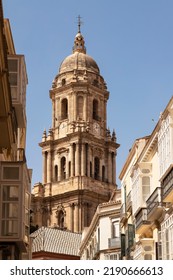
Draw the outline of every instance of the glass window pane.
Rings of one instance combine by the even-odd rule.
[[[12,59],[8,59],[8,63],[9,71],[12,72],[17,72],[18,68],[18,60],[14,59],[16,60]]]
[[[3,203],[2,206],[2,218],[5,219],[14,218],[18,218],[19,214],[18,216],[18,208],[19,210],[18,204],[14,203]]]
[[[14,166],[16,167],[9,166],[11,167],[7,166],[9,167],[3,167],[3,179],[12,180],[19,180],[19,167]]]
[[[9,221],[5,220],[6,221],[2,221],[2,225],[1,234],[3,236],[17,236],[18,234],[18,221],[14,220]]]
[[[17,97],[17,87],[11,86],[11,89],[12,101],[16,101]]]
[[[17,73],[9,73],[9,81],[11,86],[17,86]]]
[[[3,185],[3,201],[18,201],[19,199],[19,186],[14,185],[10,186],[9,185],[5,185],[4,187]]]

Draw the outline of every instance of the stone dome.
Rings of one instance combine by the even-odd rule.
[[[86,54],[86,51],[84,38],[81,33],[79,27],[79,30],[75,37],[73,49],[73,53],[64,59],[60,66],[59,70],[59,74],[60,74],[71,71],[78,70],[84,70],[98,74],[100,73],[99,68],[97,64],[94,60],[93,58]]]
[[[92,57],[86,54],[86,53],[75,51],[75,52],[64,59],[60,66],[59,70],[59,74],[60,74],[71,71],[78,70],[84,70],[98,74],[100,73],[99,68],[97,64]]]

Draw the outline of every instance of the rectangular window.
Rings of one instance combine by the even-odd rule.
[[[105,254],[104,258],[106,259],[104,260],[119,260],[120,258],[120,254],[116,253],[118,254]]]
[[[19,209],[19,205],[16,203],[3,203],[2,206],[2,219],[16,218],[17,219],[19,215],[18,211]]]
[[[16,220],[3,220],[2,223],[1,235],[4,236],[17,236],[18,234],[18,221]]]
[[[119,222],[118,221],[114,221],[113,223],[112,221],[113,235],[112,233],[113,237],[112,235],[113,238],[121,236],[120,235]]]
[[[2,188],[2,197],[3,201],[18,201],[19,199],[19,186],[15,185],[3,185]]]
[[[19,180],[19,165],[18,167],[14,166],[16,167],[8,166],[9,167],[5,166],[3,168],[3,180]]]
[[[18,60],[14,59],[8,59],[8,62],[9,72],[18,72]]]
[[[19,233],[19,210],[20,206],[19,201],[20,201],[19,196],[19,186],[17,185],[1,185],[0,190],[0,222],[1,220],[0,229],[0,236],[3,237],[8,237],[13,236],[17,237]]]

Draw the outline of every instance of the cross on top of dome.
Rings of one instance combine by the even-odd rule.
[[[80,28],[83,23],[81,20],[81,16],[79,14],[78,19],[78,32],[80,33],[81,32]]]
[[[81,25],[82,23],[80,15],[78,17],[78,32],[76,36],[75,35],[75,39],[73,49],[73,53],[78,52],[80,52],[86,54],[85,42],[83,37],[81,33]]]

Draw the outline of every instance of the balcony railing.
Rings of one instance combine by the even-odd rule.
[[[161,185],[162,191],[162,198],[164,202],[173,202],[173,167],[171,170],[164,179]]]
[[[140,210],[135,217],[136,221],[136,233],[141,233],[143,230],[144,229],[149,225],[150,225],[150,221],[148,221],[147,216],[147,209],[145,208],[141,208]]]
[[[150,196],[147,200],[146,202],[147,210],[147,214],[148,220],[157,220],[159,216],[160,216],[162,212],[162,208],[163,204],[161,201],[161,187],[157,187]]]
[[[108,248],[120,248],[121,246],[121,241],[120,237],[116,237],[112,238],[109,238],[108,241]]]

